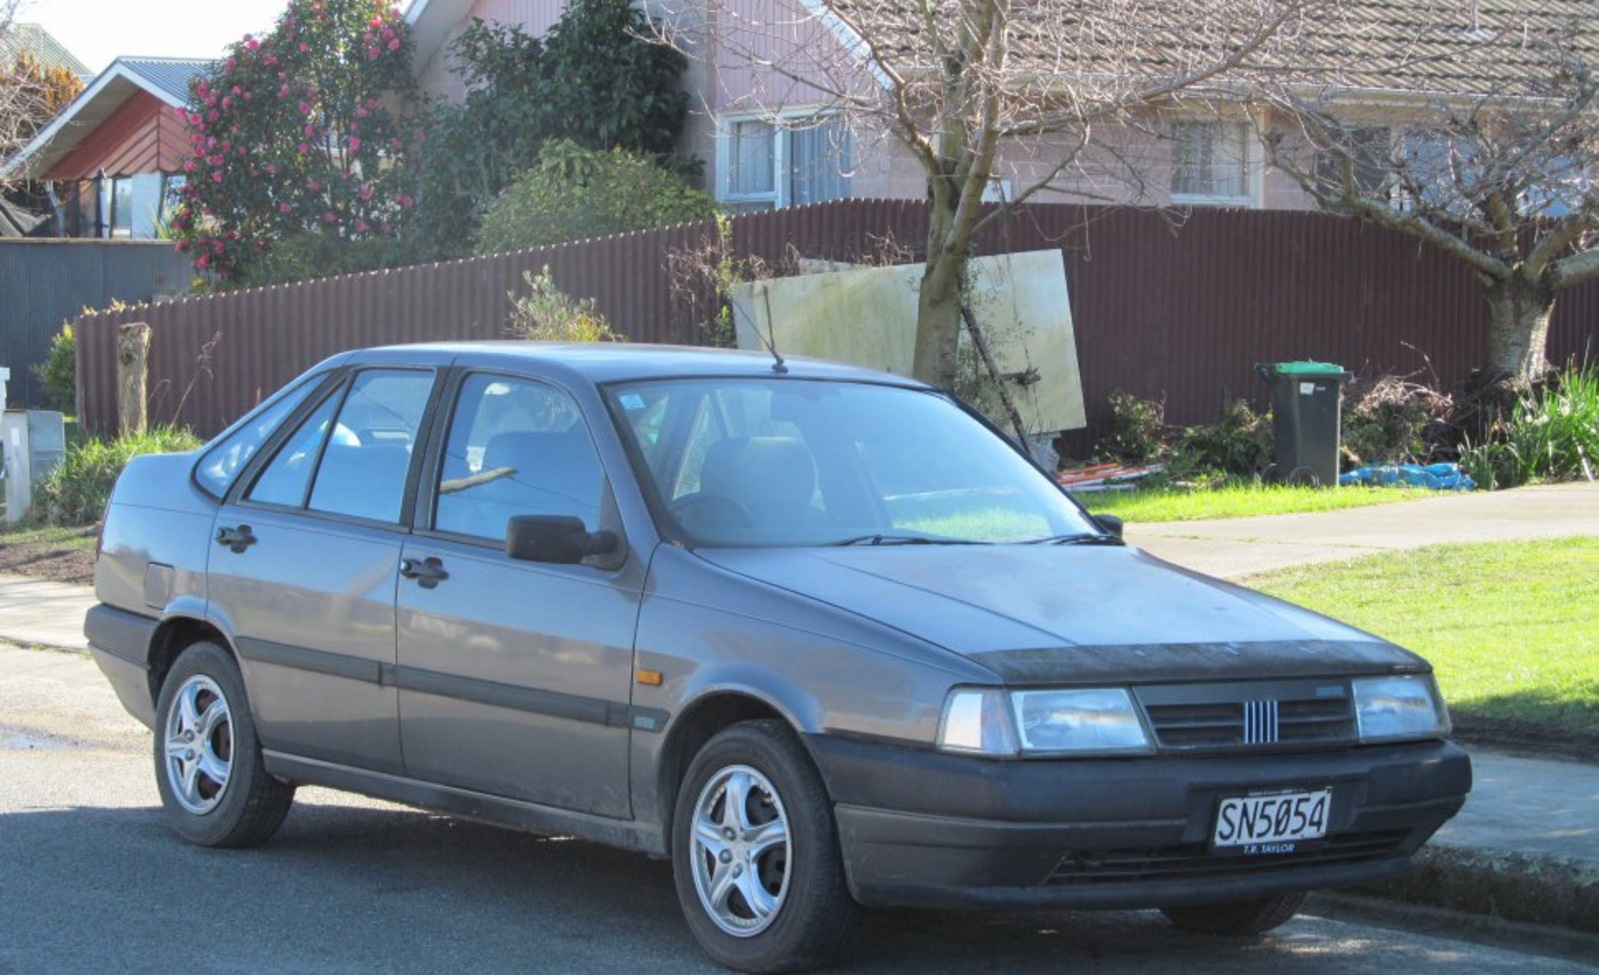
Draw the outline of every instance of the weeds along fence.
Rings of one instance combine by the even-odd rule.
[[[1109,422],[1108,396],[1115,390],[1164,401],[1170,423],[1209,422],[1231,397],[1264,401],[1266,389],[1252,370],[1256,362],[1308,359],[1336,362],[1364,375],[1420,373],[1421,380],[1456,387],[1480,361],[1484,310],[1479,286],[1465,266],[1406,236],[1315,213],[1205,210],[1185,214],[1069,205],[1026,206],[991,227],[979,246],[983,255],[1057,248],[1063,252],[1090,426],[1073,444],[1082,447]],[[115,429],[115,332],[120,323],[145,320],[154,328],[150,367],[151,420],[186,424],[208,436],[312,363],[341,350],[373,344],[500,337],[523,272],[549,267],[556,285],[575,297],[592,297],[616,330],[634,341],[707,344],[717,301],[705,278],[685,277],[681,268],[712,253],[718,237],[709,222],[508,254],[196,298],[86,317],[78,324],[80,416],[88,431]],[[919,201],[852,200],[735,217],[727,257],[785,273],[801,258],[867,263],[920,260],[928,209]],[[1599,351],[1599,282],[1562,294],[1551,326],[1550,359]]]

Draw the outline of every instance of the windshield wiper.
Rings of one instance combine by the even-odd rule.
[[[971,541],[958,539],[938,538],[919,535],[889,534],[878,533],[855,537],[834,542],[829,544],[836,547],[863,545],[879,546],[886,545],[957,545],[978,544]]]
[[[1075,533],[1053,536],[1031,540],[1025,544],[1088,545],[1124,545],[1123,540],[1111,534],[1087,533]]]

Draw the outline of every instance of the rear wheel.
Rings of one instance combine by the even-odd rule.
[[[1266,898],[1210,904],[1160,908],[1163,914],[1178,927],[1196,932],[1224,935],[1252,935],[1267,932],[1289,921],[1299,910],[1307,896],[1303,891]]]
[[[183,651],[165,680],[158,700],[154,754],[158,787],[169,823],[186,839],[203,846],[232,847],[255,845],[269,838],[281,824],[292,803],[295,788],[265,773],[242,678],[232,658],[216,643],[198,642]]]
[[[694,759],[680,788],[673,823],[672,857],[678,897],[691,931],[705,951],[719,963],[747,972],[792,972],[817,967],[831,959],[846,942],[861,911],[848,892],[829,798],[817,772],[792,732],[781,721],[763,720],[735,725],[712,738]]]

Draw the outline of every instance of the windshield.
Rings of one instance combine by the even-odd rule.
[[[991,431],[942,395],[903,387],[774,377],[770,379],[695,379],[626,384],[609,388],[612,406],[633,446],[642,486],[668,518],[667,532],[691,544],[722,546],[785,546],[1020,542],[1099,533],[1099,529],[1049,479]]]

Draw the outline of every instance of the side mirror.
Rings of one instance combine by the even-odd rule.
[[[570,516],[522,515],[511,517],[507,525],[505,552],[511,558],[526,561],[557,564],[579,564],[587,557],[613,554],[619,547],[620,541],[615,531],[604,531],[588,532],[580,518]]]
[[[1111,514],[1100,514],[1092,516],[1102,529],[1117,538],[1123,538],[1124,520],[1118,516]]]

